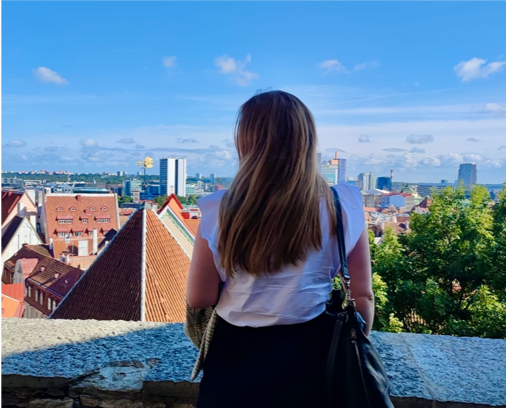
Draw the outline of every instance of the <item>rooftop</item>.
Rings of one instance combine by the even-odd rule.
[[[10,213],[14,210],[17,204],[25,192],[6,190],[2,190],[2,226],[8,217]]]
[[[51,315],[51,319],[81,319],[183,322],[185,318],[185,295],[186,281],[190,263],[190,258],[153,210],[143,209],[136,212],[97,258],[74,288]]]

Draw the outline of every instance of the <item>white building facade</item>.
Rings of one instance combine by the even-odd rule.
[[[179,196],[186,196],[186,180],[187,176],[186,171],[186,158],[162,158],[160,161],[160,195],[169,195],[173,193]]]

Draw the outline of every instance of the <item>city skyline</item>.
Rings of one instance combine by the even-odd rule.
[[[261,89],[282,89],[297,95],[315,115],[322,159],[329,159],[339,149],[350,176],[369,172],[386,177],[392,168],[398,180],[422,181],[457,180],[459,164],[474,161],[479,168],[479,183],[502,183],[506,178],[506,57],[501,41],[501,3],[377,3],[371,3],[364,9],[360,3],[247,3],[201,4],[197,10],[185,3],[105,3],[5,3],[3,7],[3,170],[68,169],[73,172],[135,171],[137,162],[149,154],[157,163],[162,156],[175,155],[187,158],[189,173],[235,175],[237,159],[233,141],[233,128],[238,106]],[[232,17],[246,14],[251,17],[246,22]]]

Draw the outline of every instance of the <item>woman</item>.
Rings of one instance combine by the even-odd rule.
[[[317,169],[317,139],[314,121],[308,108],[295,96],[280,90],[255,95],[241,107],[236,127],[235,140],[239,158],[239,170],[230,187],[199,200],[202,217],[195,241],[187,288],[187,302],[191,307],[202,308],[216,305],[218,320],[204,365],[198,404],[198,408],[255,407],[325,407],[324,376],[328,345],[331,335],[325,313],[325,303],[331,290],[331,280],[336,276],[340,266],[335,230],[336,217],[332,193]],[[367,323],[366,334],[370,333],[374,311],[368,238],[359,188],[340,183],[336,188],[341,200],[352,292],[358,311]]]

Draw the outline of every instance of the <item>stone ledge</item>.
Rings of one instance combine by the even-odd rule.
[[[77,406],[86,407],[144,407],[155,408],[168,406],[182,408],[194,406],[198,392],[198,380],[192,383],[189,379],[197,353],[191,342],[184,336],[181,324],[114,321],[80,321],[21,319],[2,319],[2,382],[3,406],[31,408],[42,407],[53,408]],[[391,392],[396,408],[411,408],[506,407],[506,340],[421,335],[404,333],[398,334],[374,332],[371,336],[385,363],[391,382]]]

